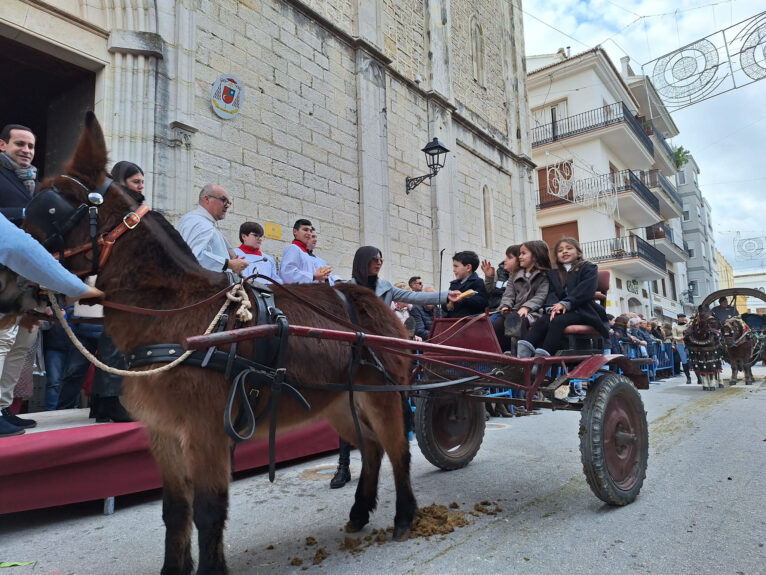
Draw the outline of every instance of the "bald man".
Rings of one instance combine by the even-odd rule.
[[[199,193],[199,205],[180,219],[176,227],[184,240],[189,246],[202,267],[214,271],[221,271],[228,272],[234,281],[248,265],[247,261],[236,254],[218,227],[218,222],[224,219],[232,202],[229,194],[222,186],[213,184],[206,184]]]

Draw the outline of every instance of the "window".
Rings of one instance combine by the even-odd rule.
[[[693,281],[689,281],[689,284],[690,294],[694,296],[698,295],[698,284],[696,280],[691,280]]]
[[[663,278],[661,281],[661,290],[663,297],[667,297],[667,292],[665,279]]]
[[[675,280],[675,276],[673,272],[668,271],[668,282],[670,294],[670,299],[677,302],[677,296]]]
[[[615,279],[616,283],[616,288],[618,289],[622,289],[622,280],[619,278],[617,278]]]
[[[682,218],[684,222],[686,222],[690,221],[690,214],[688,210],[684,210],[683,213]]]
[[[473,68],[473,78],[475,82],[481,86],[485,86],[484,63],[484,47],[482,30],[475,15],[471,20],[471,44]]]
[[[694,258],[695,256],[695,249],[693,248],[689,248],[688,251],[690,258]]]
[[[659,295],[658,285],[658,281],[657,280],[653,280],[652,285],[652,289],[655,294]]]
[[[677,172],[676,177],[677,185],[685,185],[686,181],[684,172]]]

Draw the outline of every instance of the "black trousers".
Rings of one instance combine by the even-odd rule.
[[[570,311],[563,314],[556,315],[551,322],[549,314],[545,314],[535,322],[527,335],[526,340],[536,348],[542,348],[552,355],[560,348],[560,344],[564,329],[569,325],[582,324],[588,325],[581,314],[577,311]]]

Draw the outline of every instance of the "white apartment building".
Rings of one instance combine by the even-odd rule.
[[[683,202],[682,224],[684,241],[691,257],[687,263],[690,301],[696,306],[700,304],[708,294],[719,289],[719,276],[710,205],[703,196],[699,186],[699,178],[700,168],[691,154],[687,163],[681,167],[676,177],[678,186],[678,190]]]
[[[678,135],[678,130],[653,88],[633,73],[626,59],[622,75],[600,47],[571,57],[561,49],[557,54],[528,57],[527,86],[532,118],[531,125],[532,158],[537,165],[537,218],[544,240],[552,246],[561,236],[573,236],[581,243],[585,258],[612,272],[606,310],[614,315],[631,311],[672,321],[684,308],[682,298],[686,285],[685,261],[689,257],[682,244],[679,219],[682,214],[681,199],[672,183],[676,169],[672,150],[664,139]]]

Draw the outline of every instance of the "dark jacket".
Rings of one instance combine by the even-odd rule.
[[[485,287],[488,293],[488,306],[490,310],[496,310],[500,305],[500,301],[503,295],[505,289],[506,283],[509,279],[509,274],[504,268],[504,262],[500,262],[498,265],[494,276],[485,277]]]
[[[32,196],[29,192],[26,187],[13,171],[6,168],[0,167],[0,212],[8,219],[17,225],[21,225],[23,218],[23,210],[30,201]]]
[[[446,304],[442,306],[443,313],[443,317],[453,318],[470,316],[480,314],[484,312],[488,305],[488,296],[484,281],[474,272],[469,277],[464,280],[454,280],[450,283],[449,290],[451,291],[455,290],[463,292],[472,289],[477,294],[454,303],[454,310],[449,310]]]
[[[434,319],[434,312],[439,312],[438,308],[434,308],[428,309],[420,305],[414,305],[410,310],[410,317],[414,319],[415,323],[415,334],[425,340],[429,337],[430,332]]]
[[[583,317],[586,324],[599,331],[605,339],[609,337],[609,329],[605,309],[595,301],[594,297],[598,287],[598,267],[591,262],[585,261],[580,265],[566,273],[566,285],[562,285],[561,278],[557,269],[548,270],[549,286],[548,296],[544,308],[549,308],[560,302],[566,306],[568,311],[578,311]]]
[[[612,335],[612,353],[626,353],[628,349],[628,345],[632,343],[632,339],[627,330],[627,328],[624,324],[615,323],[612,328],[614,332]]]

